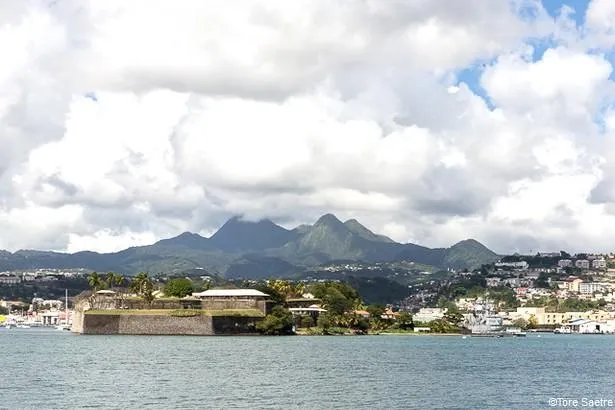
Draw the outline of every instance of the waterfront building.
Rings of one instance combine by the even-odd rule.
[[[533,317],[535,318],[536,322],[539,326],[548,326],[564,324],[571,320],[580,319],[599,321],[605,321],[611,318],[609,312],[600,310],[581,312],[547,312],[544,307],[520,307],[509,315],[512,320],[522,318],[528,321]]]
[[[416,322],[427,323],[439,319],[444,318],[445,310],[441,308],[421,308],[417,313],[413,315],[413,320]]]
[[[566,325],[570,327],[572,333],[588,334],[597,333],[605,333],[607,329],[606,328],[606,323],[598,322],[593,320],[581,319],[577,319],[569,321]]]
[[[299,316],[310,316],[315,322],[321,313],[327,312],[328,311],[320,306],[315,304],[310,306],[304,307],[300,307],[288,308],[288,309],[294,317]]]

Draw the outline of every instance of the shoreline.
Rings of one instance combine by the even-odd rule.
[[[448,337],[455,336],[464,336],[464,334],[460,333],[429,333],[425,332],[409,333],[399,333],[393,332],[389,333],[385,332],[383,332],[376,335],[384,335],[391,336],[389,335],[400,336],[444,336]]]
[[[415,333],[407,332],[409,333],[387,332],[361,334],[346,333],[340,334],[326,334],[316,333],[298,332],[293,336],[413,336],[411,337],[420,336],[441,336],[445,337],[460,336],[465,336],[461,333],[427,333],[423,332],[419,333]]]

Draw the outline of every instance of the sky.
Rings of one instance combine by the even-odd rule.
[[[254,0],[5,0],[0,3],[0,233],[0,250],[37,249],[74,252],[85,249],[106,252],[147,244],[188,231],[209,236],[234,214],[253,220],[267,217],[287,228],[313,221],[326,212],[344,219],[355,218],[374,231],[400,241],[441,248],[472,237],[499,253],[551,251],[612,251],[615,243],[615,1],[488,0],[272,0],[265,2]]]

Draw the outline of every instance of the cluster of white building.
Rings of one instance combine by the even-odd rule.
[[[578,259],[574,260],[570,259],[562,259],[558,261],[558,268],[575,267],[581,269],[607,269],[607,262],[603,257],[598,259]]]
[[[615,333],[615,312],[609,312],[600,310],[596,310],[581,312],[549,312],[543,307],[519,307],[515,311],[509,312],[500,312],[495,315],[501,317],[504,325],[514,327],[521,318],[528,323],[532,323],[539,327],[545,327],[562,329],[566,329],[565,333]],[[428,323],[435,320],[442,319],[445,315],[448,309],[438,308],[423,308],[412,316],[415,322]],[[473,310],[476,305],[474,301],[462,300],[462,303],[471,303]],[[464,318],[469,322],[473,313],[465,313]]]
[[[36,270],[20,271],[6,271],[0,272],[0,285],[16,285],[25,282],[50,282],[59,280],[61,278],[79,276],[88,274],[90,271],[83,269],[70,269],[66,270],[60,269],[34,269]]]
[[[34,298],[31,304],[18,301],[0,301],[0,306],[9,309],[9,313],[7,321],[17,324],[23,324],[33,326],[41,326],[66,324],[72,322],[72,312],[66,309],[65,301],[55,300],[45,300],[41,298]]]

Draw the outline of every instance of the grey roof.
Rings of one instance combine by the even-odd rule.
[[[199,297],[257,297],[265,297],[270,296],[255,289],[211,289],[203,292],[197,293],[193,293],[192,296]]]

